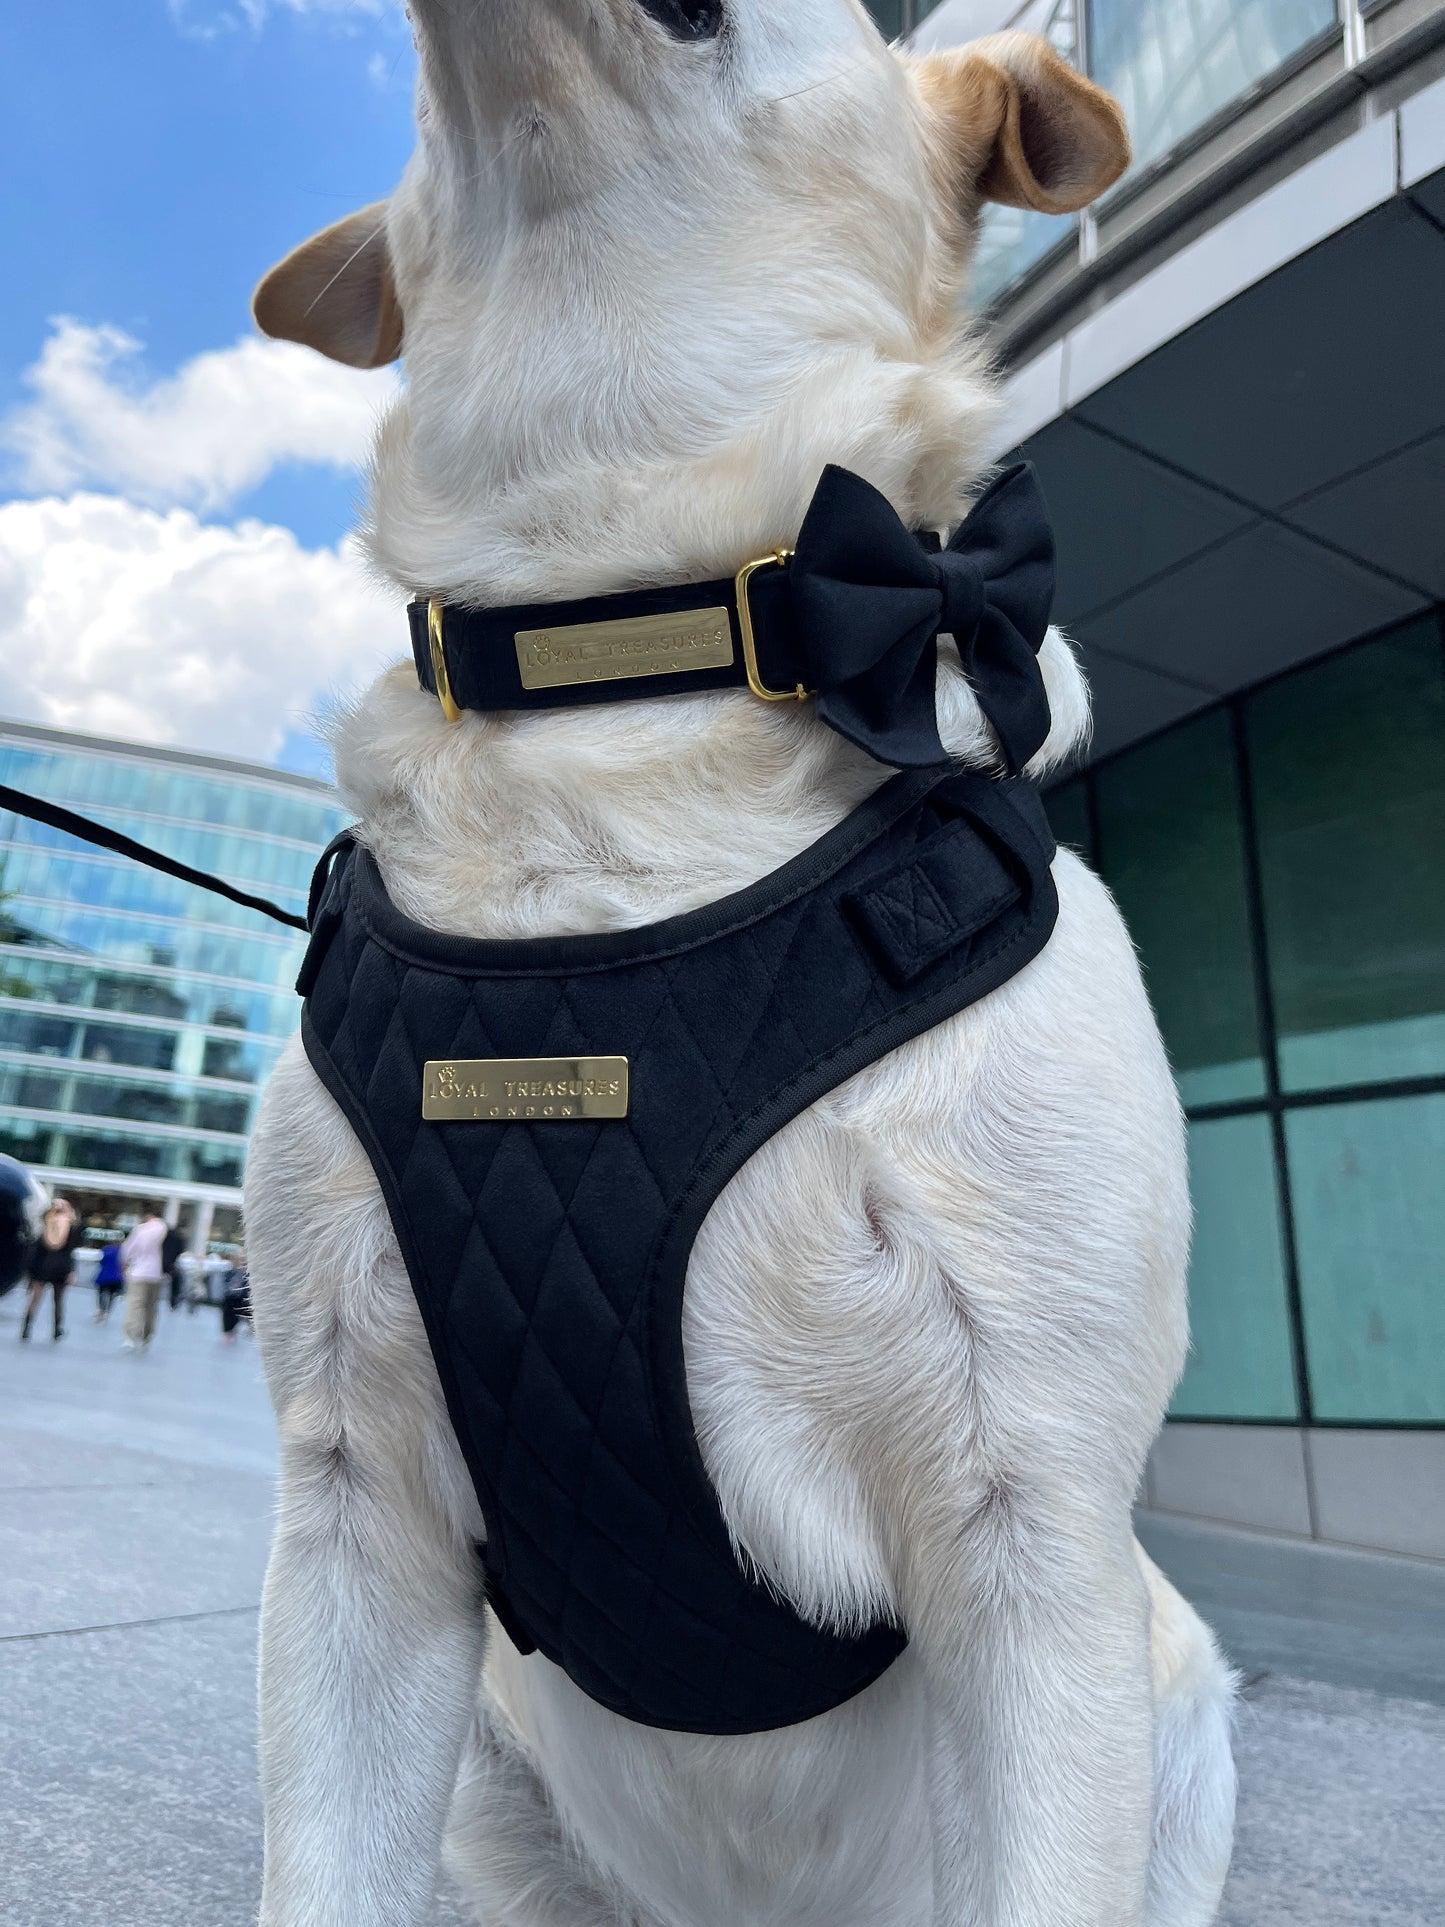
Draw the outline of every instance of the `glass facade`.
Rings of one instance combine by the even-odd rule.
[[[1061,245],[1077,237],[1079,223],[1077,215],[1054,215],[998,205],[988,205],[983,212],[969,285],[970,300],[981,307]],[[1080,34],[1083,0],[1057,0],[1042,31],[1057,51],[1075,66],[1085,66]]]
[[[1254,87],[1315,39],[1338,29],[1337,0],[1188,0],[1086,0],[1090,74],[1120,100],[1130,124],[1137,166],[1151,162]]]
[[[941,0],[865,0],[865,5],[884,35],[891,41],[901,38],[909,33],[939,4]]]
[[[1131,926],[1188,1114],[1196,1227],[1190,1274],[1192,1351],[1173,1411],[1186,1418],[1386,1425],[1445,1424],[1445,674],[1445,623],[1432,615],[1308,665],[1108,760],[1049,794],[1055,830],[1109,882]]]
[[[300,1015],[293,984],[304,940],[262,916],[0,810],[0,1147],[52,1181],[112,1192],[235,1203],[257,1091]],[[289,909],[302,910],[315,858],[344,819],[331,790],[275,771],[0,724],[0,783],[73,808],[194,866],[243,884]]]
[[[1213,118],[1267,84],[1309,48],[1344,30],[1338,0],[1165,0],[1056,0],[1044,30],[1058,51],[1116,96],[1125,110],[1134,145],[1134,170],[1160,159]],[[983,216],[969,294],[974,305],[984,306],[1056,249],[1078,235],[1079,217],[1046,215],[1010,208],[988,207]]]

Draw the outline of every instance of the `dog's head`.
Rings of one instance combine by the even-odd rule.
[[[910,515],[945,521],[977,468],[989,404],[976,350],[958,346],[958,306],[972,241],[985,200],[1057,212],[1084,206],[1124,169],[1129,145],[1117,104],[1033,36],[1007,34],[918,60],[887,47],[855,0],[412,0],[420,67],[418,148],[396,195],[309,240],[263,280],[255,302],[261,328],[360,367],[406,355],[407,393],[383,435],[374,490],[372,543],[380,561],[411,588],[484,596],[537,589],[554,596],[689,567],[736,567],[741,552],[791,536],[823,463],[836,460],[869,475]],[[528,579],[537,542],[552,553],[545,581]]]

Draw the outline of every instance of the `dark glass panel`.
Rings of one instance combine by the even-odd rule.
[[[1254,1097],[1265,1092],[1247,906],[1245,856],[1229,718],[1216,710],[1104,765],[1095,776],[1099,839],[1096,859],[1130,926],[1185,1103],[1192,1105]]]
[[[201,1066],[201,1075],[247,1083],[257,1082],[270,1067],[273,1056],[260,1050],[254,1042],[242,1039],[207,1038],[205,1042]]]
[[[35,1015],[10,1009],[0,1009],[0,1046],[35,1055],[66,1057],[72,1054],[78,1027],[73,1019]],[[0,973],[0,988],[3,988],[3,973]]]
[[[198,1129],[244,1135],[248,1131],[250,1123],[251,1098],[210,1093],[199,1093],[195,1100],[195,1123]]]
[[[187,1015],[187,999],[177,993],[170,980],[127,974],[91,973],[92,995],[88,1000],[78,995],[73,1000],[90,1002],[97,1009],[138,1015],[157,1016],[183,1021]],[[56,992],[57,1000],[66,1002],[71,999]]]
[[[100,1116],[113,1116],[121,1120],[184,1125],[189,1122],[186,1102],[181,1092],[165,1085],[135,1084],[129,1085],[93,1080],[86,1080],[77,1083],[70,1109],[77,1113]]]
[[[1304,1108],[1287,1114],[1286,1123],[1306,1347],[1316,1416],[1337,1421],[1445,1423],[1445,1127],[1445,1094]]]
[[[48,1155],[51,1127],[26,1120],[0,1118],[0,1153],[13,1157],[27,1166],[49,1162]]]
[[[1311,666],[1254,695],[1245,706],[1282,1087],[1299,1090],[1445,1072],[1445,652],[1432,619]]]
[[[1193,1122],[1189,1128],[1190,1179],[1195,1219],[1189,1278],[1191,1346],[1188,1364],[1171,1409],[1176,1417],[1278,1419],[1298,1417],[1272,1134],[1267,1116],[1249,1116]]]
[[[64,1107],[64,1097],[68,1080],[62,1075],[21,1072],[13,1074],[7,1071],[4,1077],[5,1102],[13,1103],[20,1107],[35,1110],[56,1110]]]
[[[169,1069],[173,1066],[181,1039],[175,1031],[90,1023],[84,1026],[79,1056],[89,1061],[156,1069]]]
[[[196,1145],[191,1154],[191,1177],[193,1181],[238,1189],[242,1183],[245,1157],[240,1152]]]
[[[1094,860],[1092,832],[1085,778],[1078,777],[1049,789],[1044,797],[1047,814],[1056,839],[1060,844],[1073,850],[1092,864]]]
[[[171,1143],[114,1135],[67,1133],[61,1162],[76,1170],[105,1171],[159,1178],[177,1175],[175,1155],[186,1147]]]

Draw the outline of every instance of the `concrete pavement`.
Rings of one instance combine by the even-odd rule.
[[[69,1293],[67,1338],[52,1345],[47,1305],[29,1346],[19,1345],[20,1293],[0,1301],[0,1924],[15,1927],[251,1927],[259,1899],[261,1812],[256,1780],[254,1686],[257,1611],[269,1537],[276,1456],[274,1432],[255,1347],[244,1330],[234,1348],[222,1345],[217,1311],[161,1312],[157,1339],[146,1354],[122,1354],[119,1306],[106,1327],[92,1324],[93,1293]],[[465,1916],[443,1896],[433,1927],[459,1927]]]
[[[30,1346],[18,1345],[19,1294],[0,1300],[0,1924],[25,1927],[250,1927],[259,1891],[260,1809],[255,1780],[254,1648],[276,1455],[270,1415],[251,1339],[223,1348],[215,1311],[165,1313],[150,1353],[122,1355],[118,1311],[107,1328],[90,1324],[91,1294],[72,1293],[69,1336],[52,1346],[45,1319]],[[1423,1565],[1326,1554],[1155,1519],[1142,1526],[1152,1552],[1211,1617],[1250,1682],[1239,1733],[1243,1787],[1238,1851],[1222,1921],[1228,1927],[1427,1927],[1445,1917],[1445,1573]],[[433,1927],[457,1927],[464,1917],[445,1894],[437,1899]]]

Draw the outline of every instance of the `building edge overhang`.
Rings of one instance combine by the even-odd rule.
[[[1181,333],[1296,258],[1445,167],[1445,80],[1444,76],[1337,141],[1179,247],[1147,273],[1100,302],[1079,297],[1075,313],[1048,344],[1018,360],[1010,360],[1006,344],[993,343],[1007,370],[1003,383],[1006,411],[995,434],[993,453],[1002,455]]]
[[[1409,100],[1408,136],[1426,149],[1439,144],[1440,108],[1427,89],[1445,73],[1445,4],[1440,0],[1378,0],[1362,23],[1364,43],[1352,59],[1350,34],[1343,24],[1317,36],[1170,149],[1132,172],[1081,217],[1078,234],[1030,264],[990,300],[980,317],[1002,365],[1021,368],[1069,332],[1081,318],[1107,306],[1187,246],[1368,124],[1388,117]],[[1427,173],[1445,164],[1438,158],[1423,166]]]
[[[146,1200],[175,1198],[182,1203],[208,1203],[240,1209],[243,1204],[243,1193],[240,1189],[201,1182],[103,1171],[19,1160],[33,1177],[63,1194],[66,1187]]]
[[[0,739],[16,739],[54,747],[190,769],[231,780],[258,782],[307,794],[322,800],[336,797],[335,787],[323,779],[265,764],[201,752],[69,730],[0,716]]]
[[[1392,96],[1335,137],[1104,299],[1096,285],[1049,344],[1012,368],[1005,380],[1007,415],[991,453],[1034,458],[1052,506],[1061,544],[1059,620],[1079,645],[1095,691],[1095,761],[1302,662],[1445,603],[1445,547],[1437,507],[1445,497],[1445,382],[1431,318],[1445,311],[1445,80],[1420,66],[1392,72]]]

